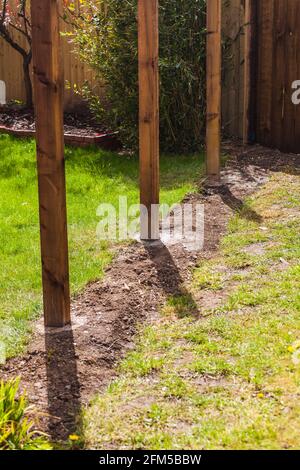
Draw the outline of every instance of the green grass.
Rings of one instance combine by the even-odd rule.
[[[194,286],[200,289],[207,290],[205,289],[217,291],[222,290],[223,286],[223,278],[222,273],[218,272],[219,271],[214,270],[213,266],[210,265],[210,263],[206,263],[205,265],[195,271],[194,278]]]
[[[154,449],[298,449],[300,445],[300,406],[299,402],[300,376],[300,188],[299,176],[277,174],[259,193],[247,201],[247,213],[258,213],[264,220],[248,218],[242,210],[231,219],[227,235],[223,238],[220,251],[213,259],[204,262],[195,270],[193,282],[183,288],[184,296],[169,299],[162,311],[160,319],[141,329],[137,339],[136,349],[125,358],[119,368],[119,378],[113,382],[103,394],[97,396],[83,414],[81,437],[87,448]],[[213,298],[222,293],[220,304],[212,308],[202,307],[200,297]],[[198,314],[195,318],[194,303],[198,303]]]
[[[0,191],[1,195],[0,218],[1,269],[0,274],[0,342],[5,342],[7,357],[20,353],[24,347],[30,332],[30,322],[41,314],[41,277],[35,149],[35,143],[31,140],[17,140],[10,137],[0,135]],[[104,151],[96,148],[82,149],[67,148],[66,153],[66,164],[68,221],[70,252],[70,271],[72,295],[76,294],[90,281],[101,278],[104,268],[113,259],[109,244],[96,239],[96,228],[99,220],[96,215],[97,206],[102,203],[111,203],[118,207],[119,195],[127,195],[129,204],[138,203],[138,158]],[[187,192],[193,191],[196,180],[203,166],[203,156],[163,156],[161,160],[161,198],[163,203],[172,204],[180,201]]]

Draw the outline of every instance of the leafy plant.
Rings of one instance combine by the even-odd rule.
[[[28,416],[30,409],[27,404],[27,401],[25,396],[21,394],[18,397],[19,383],[19,379],[15,379],[7,382],[1,381],[0,384],[0,450],[45,450],[50,449],[50,446],[43,435],[34,430],[34,423],[30,420]]]
[[[93,109],[102,121],[111,128],[120,130],[121,140],[128,146],[137,148],[138,97],[137,0],[97,0],[91,1],[81,0],[78,5],[66,2],[65,19],[74,25],[76,35],[72,35],[72,40],[78,48],[82,59],[96,71],[100,79],[105,82],[105,98],[98,98],[88,84],[80,90],[89,101]],[[159,0],[160,13],[160,120],[161,149],[178,152],[196,150],[202,142],[204,123],[205,101],[205,18],[206,0],[187,0],[183,1]]]

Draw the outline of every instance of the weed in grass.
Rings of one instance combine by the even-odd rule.
[[[188,391],[188,386],[184,380],[178,375],[169,373],[164,380],[162,376],[161,378],[161,382],[160,386],[162,386],[162,390],[164,397],[169,398],[183,398],[187,395]]]
[[[199,360],[190,366],[194,371],[201,375],[220,376],[220,377],[230,375],[234,369],[231,364],[224,359],[217,357],[212,358],[208,358]]]

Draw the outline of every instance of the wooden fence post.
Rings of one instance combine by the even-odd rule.
[[[207,3],[207,89],[207,120],[206,143],[206,161],[207,175],[210,181],[218,181],[220,177],[220,159],[221,137],[221,60],[222,56],[221,33],[221,0],[209,0]]]
[[[244,103],[243,126],[243,143],[247,144],[254,140],[255,128],[255,112],[254,99],[256,87],[256,49],[255,45],[257,4],[252,0],[245,0],[245,52],[244,75]]]
[[[63,108],[63,90],[64,86],[63,73],[60,55],[58,0],[31,0],[32,39],[36,125],[38,179],[42,268],[45,325],[49,327],[61,327],[70,323],[70,303],[68,255],[65,176],[64,161]]]
[[[138,0],[138,27],[139,49],[139,133],[140,165],[140,191],[141,213],[141,239],[146,240],[154,240],[159,239],[159,213],[158,209],[159,201],[159,78],[158,65],[159,43],[158,8],[158,0]]]

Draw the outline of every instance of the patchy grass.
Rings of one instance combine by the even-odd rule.
[[[182,295],[171,296],[167,301],[164,310],[164,315],[172,317],[175,313],[178,318],[190,317],[193,313],[196,314],[198,308],[193,296],[184,289],[181,290],[183,291]]]
[[[30,332],[30,322],[41,314],[41,277],[36,168],[35,155],[35,143],[31,140],[17,140],[7,136],[0,135],[0,190],[2,199],[0,209],[0,242],[1,246],[0,261],[1,265],[0,278],[0,341],[5,343],[7,356],[15,355],[22,350]],[[138,203],[138,159],[105,151],[96,148],[84,149],[75,149],[67,148],[66,155],[68,221],[70,252],[70,270],[72,295],[76,294],[90,281],[101,278],[104,268],[113,259],[109,244],[97,240],[96,235],[97,218],[96,209],[100,203],[110,203],[118,207],[119,196],[127,195],[129,205]],[[203,164],[203,156],[164,156],[161,162],[162,203],[172,204],[180,201],[186,193],[192,191]]]
[[[214,259],[204,262],[195,270],[193,283],[185,288],[183,297],[170,298],[162,312],[160,320],[141,330],[135,351],[130,353],[120,366],[120,375],[102,395],[97,396],[84,413],[82,437],[88,447],[103,449],[115,448],[126,449],[298,449],[300,444],[300,264],[300,186],[299,177],[278,173],[257,195],[247,201],[247,214],[251,211],[251,219],[241,211],[233,217],[219,252]],[[197,318],[190,300],[200,298],[201,291],[214,298],[216,291],[222,292],[222,304],[208,311],[199,305]]]
[[[222,273],[214,269],[214,266],[208,262],[203,266],[195,270],[194,277],[194,287],[202,290],[206,290],[219,291],[223,289],[224,281]]]

